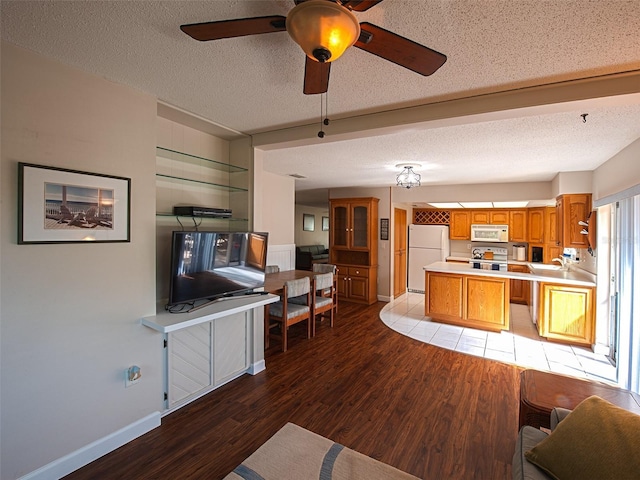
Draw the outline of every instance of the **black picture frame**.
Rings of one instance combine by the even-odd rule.
[[[380,240],[389,240],[389,219],[385,218],[381,218],[380,221]]]
[[[18,244],[96,243],[117,242],[130,242],[130,213],[131,179],[127,178],[102,174],[27,163],[18,163]]]
[[[303,231],[314,231],[315,229],[315,215],[311,214],[303,214]]]

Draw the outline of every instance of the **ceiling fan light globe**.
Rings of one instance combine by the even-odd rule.
[[[322,47],[313,50],[312,54],[314,59],[320,62],[320,63],[324,63],[330,61],[331,56],[331,52],[328,50]]]
[[[337,59],[351,46],[355,43],[360,34],[360,25],[355,16],[347,9],[338,4],[328,0],[309,0],[299,4],[290,11],[286,20],[286,29],[291,37],[302,49],[309,58],[321,62],[331,62]],[[328,58],[324,52],[317,57],[315,53],[324,51],[329,52]]]

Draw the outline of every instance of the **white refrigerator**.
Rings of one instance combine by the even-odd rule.
[[[418,225],[410,224],[408,235],[409,243],[408,266],[408,291],[424,293],[425,287],[425,273],[423,269],[424,266],[439,261],[445,261],[450,253],[449,226],[431,225]]]

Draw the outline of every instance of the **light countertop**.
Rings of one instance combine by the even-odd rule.
[[[471,257],[458,254],[456,254],[446,257],[446,260],[452,262],[467,262],[471,260]],[[519,261],[508,257],[507,262],[508,264],[521,265],[528,265],[532,262],[523,261]]]
[[[279,296],[270,294],[265,295],[251,295],[222,298],[217,301],[210,304],[203,308],[187,313],[177,313],[173,314],[166,311],[160,306],[157,314],[142,318],[141,323],[146,326],[162,333],[168,333],[193,326],[199,324],[211,321],[234,314],[261,307],[279,300]]]
[[[535,273],[530,273],[503,271],[487,270],[475,269],[467,264],[448,262],[435,262],[422,268],[426,271],[444,273],[465,274],[479,276],[499,277],[532,281],[536,281],[577,286],[584,286],[591,287],[596,286],[595,276],[585,271],[579,270],[563,270],[547,269],[539,264],[533,264],[525,262],[508,262],[511,263],[518,263],[526,265],[535,270]]]

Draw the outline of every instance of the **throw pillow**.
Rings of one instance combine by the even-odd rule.
[[[529,451],[525,452],[525,458],[558,480],[583,480],[589,478],[602,480],[609,479],[621,480],[626,479],[638,479],[640,475],[640,416],[616,406],[596,396],[592,396],[582,402],[562,421],[558,425],[550,435]]]

